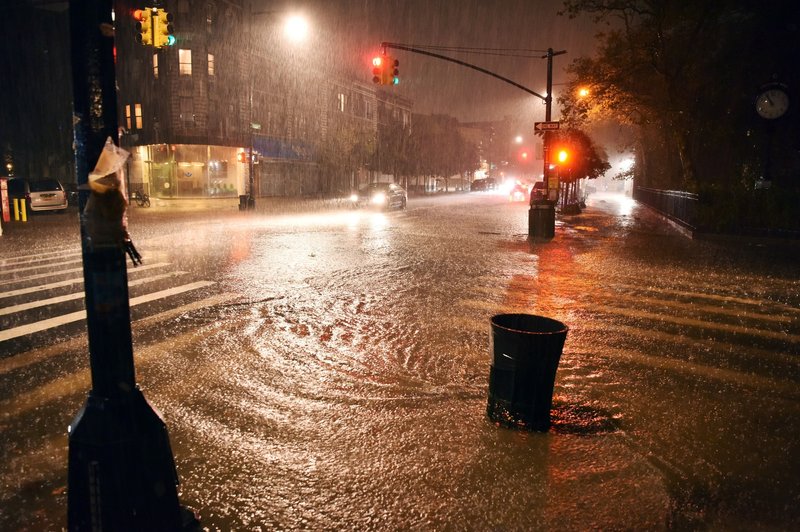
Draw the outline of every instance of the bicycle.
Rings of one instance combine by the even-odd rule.
[[[151,204],[149,196],[141,190],[134,191],[132,197],[136,203],[140,207],[150,207]]]

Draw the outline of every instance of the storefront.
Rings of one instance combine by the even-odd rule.
[[[235,197],[244,192],[248,169],[246,163],[240,162],[238,154],[242,152],[242,148],[235,147],[200,145],[176,145],[160,144],[135,147],[132,151],[129,169],[129,181],[131,190],[141,190],[156,198],[188,198]]]

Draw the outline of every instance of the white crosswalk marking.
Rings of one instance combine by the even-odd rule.
[[[74,293],[26,303],[0,309],[0,315],[5,315],[41,307],[84,298],[85,293],[83,291]],[[184,271],[175,272],[157,275],[133,281],[129,281],[128,286],[131,287],[138,286],[146,283],[173,277],[188,273]]]
[[[62,251],[53,251],[51,252],[46,252],[23,256],[16,257],[0,260],[0,268],[2,268],[13,265],[28,263],[39,262],[45,260],[51,260],[54,258],[62,258],[76,256],[81,256],[81,251],[66,252]]]
[[[83,277],[76,277],[71,279],[30,287],[0,292],[0,299],[4,298],[17,296],[57,288],[68,286],[74,284],[83,283]],[[133,270],[129,270],[129,275],[133,273],[164,267],[169,265],[169,263],[159,262],[160,263],[146,264],[137,267]],[[64,273],[63,271],[57,273]]]
[[[86,311],[82,310],[43,320],[2,331],[0,331],[0,342],[5,341],[66,324],[82,320],[86,318]],[[211,281],[199,281],[190,284],[179,286],[130,299],[130,307],[164,298],[213,285],[215,283]]]
[[[50,268],[55,265],[52,263],[44,263],[46,264],[32,265],[28,265],[23,267],[12,269],[4,269],[0,274],[10,274],[33,270],[41,269]],[[81,264],[83,259],[76,259],[70,261],[58,263],[59,265],[68,264]]]

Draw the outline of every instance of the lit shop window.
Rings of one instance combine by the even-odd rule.
[[[210,76],[214,76],[215,74],[215,68],[214,55],[209,53],[208,56],[208,75]]]
[[[135,110],[134,108],[135,115],[135,119],[136,129],[142,129],[143,125],[142,113],[142,109],[141,104],[135,104]]]
[[[132,125],[131,118],[131,107],[130,105],[126,105],[125,107],[126,127],[129,131],[131,128],[131,123]]]
[[[157,54],[153,54],[153,70],[154,78],[158,78],[159,73],[158,56]]]

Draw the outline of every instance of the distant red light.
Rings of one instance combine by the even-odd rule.
[[[382,63],[382,58],[380,57],[377,57],[373,58],[372,62],[375,67],[380,67]]]

